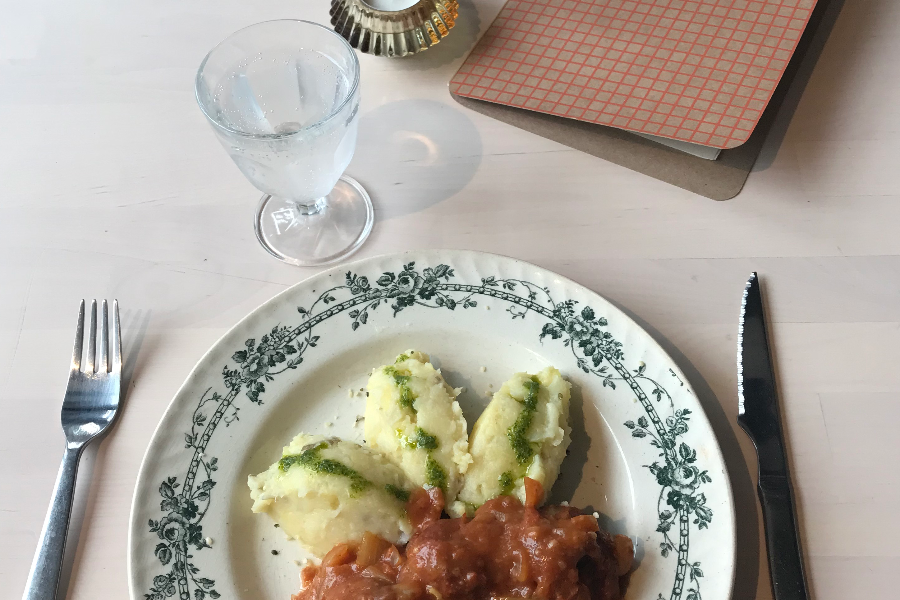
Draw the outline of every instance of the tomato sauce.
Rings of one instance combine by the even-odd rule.
[[[526,486],[527,497],[525,506],[512,496],[502,496],[487,502],[477,510],[473,518],[440,519],[443,497],[437,488],[413,492],[407,507],[416,531],[403,550],[374,535],[368,533],[359,544],[342,544],[333,549],[318,566],[305,567],[301,575],[303,588],[292,600],[490,600],[500,598],[531,598],[543,600],[620,600],[624,577],[631,569],[633,554],[631,540],[624,536],[613,536],[599,529],[596,519],[571,507],[551,506],[537,509],[544,492],[536,481]]]

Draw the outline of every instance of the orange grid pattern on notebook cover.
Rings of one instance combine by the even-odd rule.
[[[739,146],[749,138],[786,68],[817,0],[509,0],[489,29],[450,82],[450,90],[457,95],[723,149]]]

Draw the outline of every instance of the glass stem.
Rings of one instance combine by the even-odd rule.
[[[327,202],[325,197],[321,197],[310,203],[295,202],[296,208],[300,215],[307,216],[318,214],[325,209]]]

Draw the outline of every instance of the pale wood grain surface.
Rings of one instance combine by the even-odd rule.
[[[752,174],[743,193],[731,202],[714,202],[469,112],[452,102],[445,85],[503,0],[465,1],[454,35],[426,54],[402,62],[363,56],[360,144],[348,172],[367,186],[377,204],[377,224],[359,257],[415,248],[469,248],[511,255],[557,271],[605,295],[639,319],[664,343],[691,377],[720,437],[735,487],[741,546],[736,599],[771,598],[767,570],[754,533],[759,524],[750,473],[756,469],[752,447],[736,425],[735,333],[739,294],[751,269],[765,278],[811,588],[817,600],[895,597],[900,561],[900,443],[895,424],[900,416],[900,73],[900,1],[850,0],[843,9],[771,167]],[[194,103],[193,73],[206,51],[230,32],[254,21],[285,17],[327,21],[326,0],[250,2],[1,0],[0,11],[0,422],[0,598],[20,598],[62,450],[59,413],[78,300],[116,296],[121,302],[130,382],[122,420],[81,470],[83,522],[76,523],[77,552],[67,595],[74,599],[127,598],[125,549],[129,508],[138,465],[156,422],[193,364],[222,333],[259,303],[314,272],[280,264],[258,247],[250,221],[258,195],[222,151]]]

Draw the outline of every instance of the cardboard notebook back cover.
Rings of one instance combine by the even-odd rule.
[[[768,94],[768,105],[763,104],[743,144],[733,144],[735,137],[731,137],[733,147],[722,151],[717,160],[711,161],[668,148],[623,129],[601,125],[593,120],[530,109],[502,103],[514,91],[533,99],[534,91],[520,87],[528,83],[527,77],[517,88],[503,86],[495,101],[481,99],[489,90],[500,91],[500,84],[492,83],[479,94],[462,86],[471,84],[474,66],[485,56],[505,57],[509,48],[500,48],[494,45],[508,20],[510,4],[520,5],[521,0],[510,0],[450,83],[450,90],[456,100],[469,108],[548,138],[716,200],[733,198],[743,186],[764,142],[769,129],[801,63],[807,54],[828,7],[834,7],[833,18],[842,3],[837,0],[822,0],[805,3],[814,8],[804,21],[806,28],[793,46],[793,55],[780,72],[778,84]],[[791,0],[757,3],[730,1],[674,2],[661,0],[648,4],[663,5],[729,7],[760,4],[775,6],[789,5],[795,8],[801,3]],[[569,3],[557,2],[556,5],[591,5],[616,7],[645,5],[649,2],[576,1]],[[565,97],[570,84],[560,81],[554,84],[561,99]],[[494,71],[485,72],[492,82],[507,76]],[[585,90],[576,86],[576,91],[583,95]],[[767,15],[771,8],[757,11]],[[645,132],[660,135],[659,130]],[[703,15],[703,9],[698,8],[695,12]],[[548,26],[559,24],[551,20]]]

